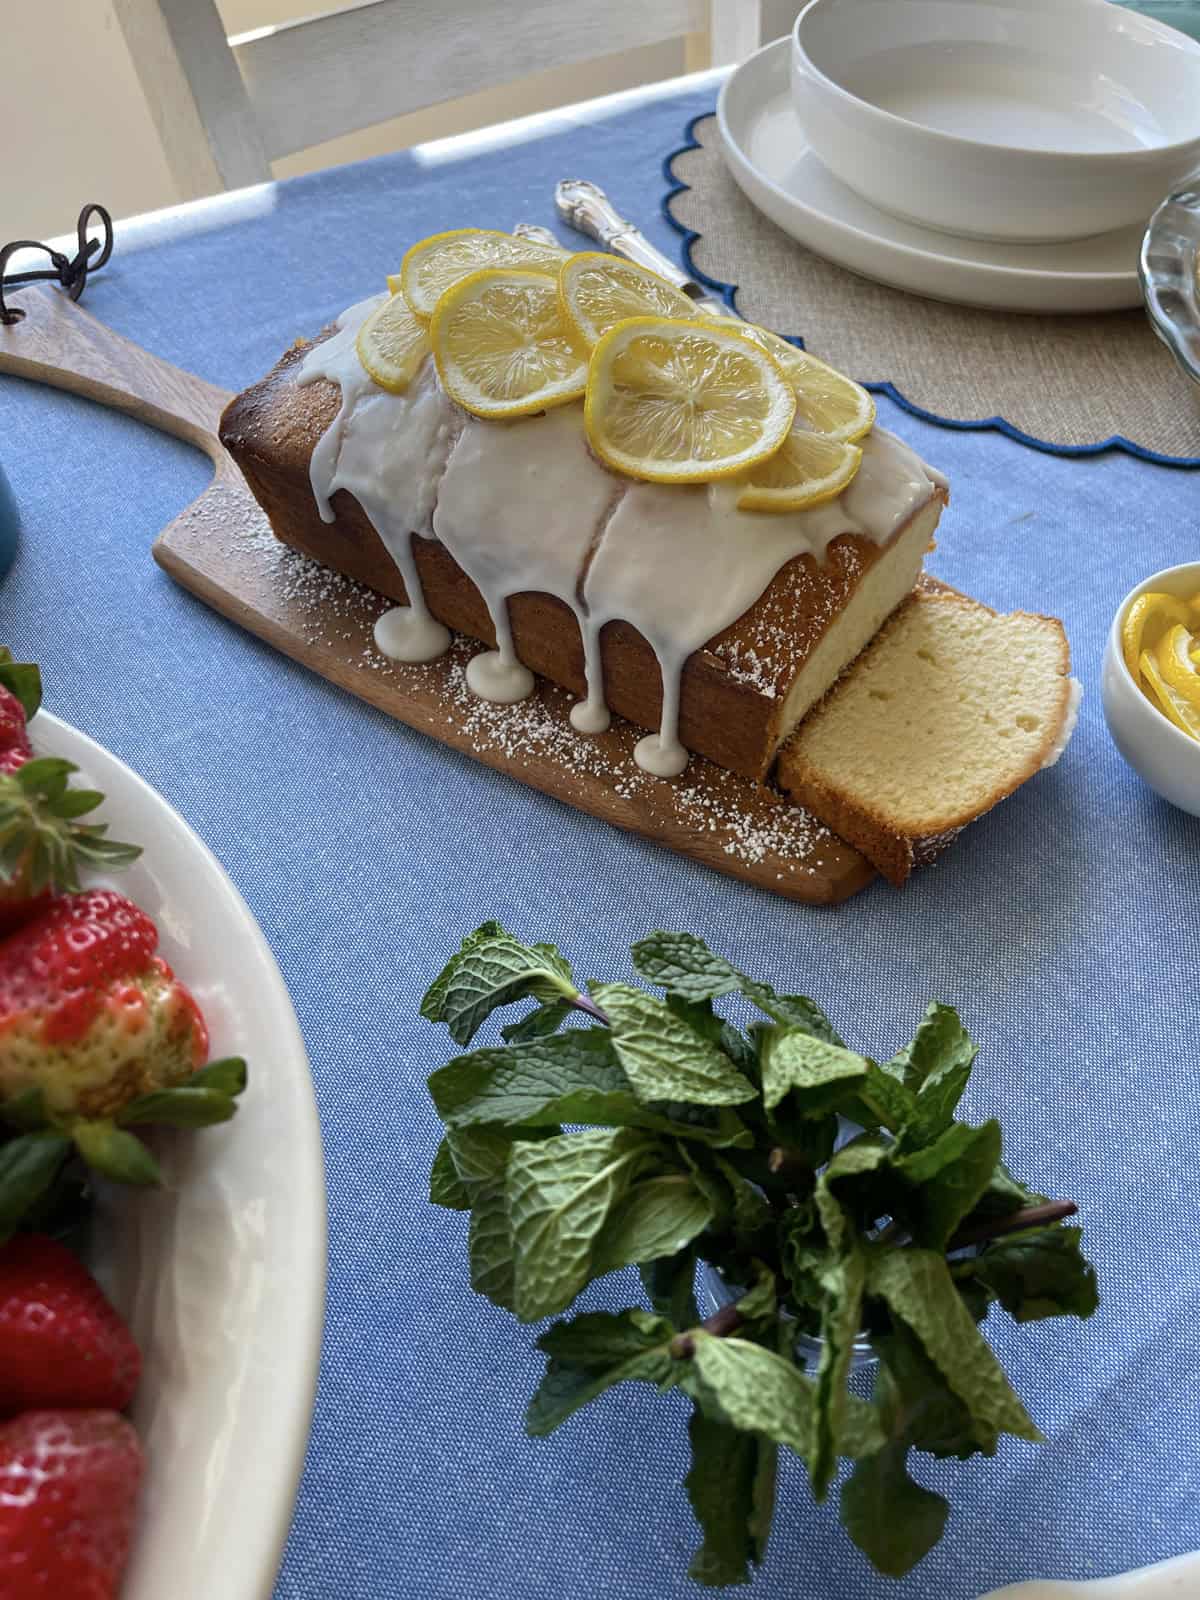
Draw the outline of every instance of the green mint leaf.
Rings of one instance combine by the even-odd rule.
[[[994,1456],[998,1441],[997,1429],[977,1421],[962,1400],[946,1384],[944,1377],[929,1359],[917,1338],[901,1322],[894,1322],[889,1332],[872,1334],[872,1346],[880,1360],[874,1378],[876,1409],[890,1437],[940,1458],[955,1457],[965,1460],[977,1454]]]
[[[471,1206],[468,1236],[468,1255],[471,1287],[502,1309],[516,1311],[516,1257],[505,1188],[501,1181],[492,1180],[472,1185],[469,1191]]]
[[[887,1063],[883,1070],[902,1080],[907,1087],[919,1093],[928,1085],[934,1098],[948,1099],[957,1083],[958,1090],[948,1108],[951,1116],[978,1050],[967,1034],[955,1009],[931,1001],[911,1042]]]
[[[736,1304],[745,1324],[775,1318],[777,1309],[776,1275],[760,1262],[756,1262],[756,1280],[753,1286],[737,1300]]]
[[[548,1357],[592,1371],[606,1371],[635,1356],[667,1345],[676,1330],[661,1317],[635,1308],[616,1313],[606,1311],[583,1313],[567,1321],[559,1321],[539,1337],[536,1344]]]
[[[539,1005],[518,1021],[501,1028],[502,1038],[508,1043],[514,1044],[544,1037],[554,1034],[566,1018],[570,1016],[575,1008],[569,1000],[560,999]]]
[[[788,1297],[794,1310],[821,1307],[824,1295],[820,1275],[826,1259],[827,1247],[811,1205],[789,1209],[781,1220],[779,1226],[779,1242],[780,1256],[788,1286]]]
[[[26,1133],[0,1144],[0,1242],[8,1240],[18,1224],[52,1188],[70,1151],[70,1140],[56,1132],[44,1131]]]
[[[450,1209],[465,1211],[470,1209],[470,1197],[467,1188],[458,1175],[448,1140],[444,1136],[439,1144],[431,1167],[429,1193],[431,1203]]]
[[[964,1218],[972,1212],[987,1188],[1000,1156],[1002,1139],[999,1125],[994,1119],[977,1128],[954,1122],[930,1145],[894,1159],[894,1169],[914,1188],[907,1201],[905,1215],[917,1244],[942,1252]]]
[[[723,958],[710,950],[703,940],[691,934],[658,931],[632,946],[633,966],[643,977],[685,1001],[702,1001],[711,1000],[739,990],[742,983],[741,975]]]
[[[591,1400],[620,1382],[634,1380],[663,1384],[671,1381],[674,1364],[669,1353],[669,1343],[674,1331],[670,1324],[639,1310],[587,1313],[567,1322],[558,1322],[539,1339],[538,1345],[549,1356],[546,1372],[526,1411],[526,1431],[533,1437],[545,1437]]]
[[[894,1318],[912,1330],[950,1389],[962,1400],[976,1420],[984,1426],[1038,1443],[1042,1438],[958,1294],[944,1256],[933,1251],[909,1247],[882,1250],[874,1254],[868,1269],[868,1293],[885,1301]]]
[[[630,1265],[676,1255],[709,1225],[714,1214],[711,1204],[686,1173],[646,1178],[636,1183],[609,1216],[594,1244],[591,1270],[593,1277]]]
[[[2,653],[4,659],[0,660],[0,683],[14,695],[21,705],[27,722],[34,717],[40,707],[42,696],[42,685],[38,666],[31,663],[16,663],[5,649]]]
[[[778,1024],[799,1030],[829,1045],[844,1048],[844,1043],[821,1008],[807,996],[781,995],[768,985],[742,978],[742,994]]]
[[[236,1101],[229,1095],[213,1088],[193,1087],[189,1084],[157,1091],[138,1097],[123,1107],[116,1119],[121,1126],[153,1125],[198,1128],[230,1120],[237,1111]]]
[[[701,1037],[661,1001],[641,990],[620,984],[594,986],[592,994],[611,1022],[613,1048],[637,1096],[644,1101],[679,1101],[704,1105],[733,1105],[756,1098],[755,1086],[738,1071],[721,1049]]]
[[[868,1225],[891,1209],[898,1188],[892,1168],[892,1150],[879,1136],[867,1134],[856,1138],[833,1154],[818,1181],[818,1203],[821,1192],[829,1195],[846,1216],[846,1221],[840,1225],[834,1222],[834,1211],[827,1205],[822,1207],[821,1217],[827,1233],[831,1227],[839,1238],[854,1216]]]
[[[187,1086],[192,1088],[214,1090],[232,1098],[239,1095],[247,1088],[248,1070],[244,1059],[237,1057],[228,1057],[211,1062],[194,1073],[187,1081]]]
[[[162,1183],[162,1174],[157,1162],[140,1138],[117,1127],[110,1121],[78,1121],[71,1130],[76,1148],[90,1167],[116,1182],[138,1186],[156,1186]]]
[[[902,1080],[869,1061],[866,1077],[857,1094],[857,1100],[846,1107],[845,1114],[865,1129],[873,1130],[884,1128],[895,1134],[901,1133],[917,1114],[918,1097]]]
[[[462,940],[459,951],[450,959],[428,988],[420,1004],[420,1013],[425,1019],[435,1023],[445,1020],[444,1013],[445,995],[464,956],[483,941],[506,936],[501,924],[495,921],[486,921]]]
[[[696,1259],[694,1252],[689,1250],[672,1257],[663,1258],[640,1264],[639,1273],[644,1289],[654,1311],[677,1329],[693,1326],[700,1320],[694,1294]]]
[[[738,1172],[726,1158],[714,1153],[711,1161],[727,1187],[730,1199],[730,1212],[733,1230],[737,1239],[743,1246],[773,1224],[774,1216],[769,1203],[755,1185]]]
[[[935,1546],[942,1535],[949,1509],[946,1499],[916,1484],[906,1472],[907,1447],[892,1443],[876,1454],[860,1460],[840,1493],[840,1519],[850,1537],[882,1574],[898,1578],[907,1573]]]
[[[632,946],[635,969],[644,977],[684,1001],[698,1002],[709,1001],[739,991],[778,1023],[801,1028],[833,1045],[843,1044],[820,1007],[808,997],[777,994],[773,988],[746,977],[694,935],[660,931]]]
[[[861,1250],[853,1244],[841,1255],[830,1258],[818,1275],[823,1295],[821,1326],[822,1345],[816,1381],[812,1455],[809,1463],[810,1479],[815,1498],[820,1502],[825,1496],[837,1470],[839,1442],[843,1433],[847,1399],[846,1383],[849,1375],[854,1343],[862,1325],[862,1306],[867,1267]]]
[[[703,1541],[689,1568],[689,1575],[700,1584],[716,1587],[748,1583],[750,1564],[758,1565],[764,1556],[774,1508],[777,1450],[775,1443],[710,1419],[697,1407],[688,1422],[692,1464],[685,1480],[689,1500],[703,1534]]]
[[[603,1226],[657,1150],[654,1138],[637,1130],[619,1129],[566,1134],[532,1144],[514,1144],[508,1160],[506,1187],[515,1258],[514,1310],[522,1321],[534,1321],[566,1309],[590,1279],[593,1248]]]
[[[754,1046],[736,1029],[714,1012],[711,1000],[689,1001],[669,992],[666,996],[666,1005],[671,1012],[685,1022],[700,1036],[724,1051],[738,1069],[752,1077],[757,1073],[757,1053]]]
[[[1007,1216],[1026,1207],[1043,1203],[1048,1197],[1033,1192],[1013,1176],[1002,1162],[998,1162],[987,1187],[977,1204],[971,1220],[981,1220]]]
[[[551,945],[525,946],[504,933],[480,939],[460,956],[439,997],[441,1016],[455,1042],[465,1046],[494,1010],[529,995],[544,1002],[560,998],[572,999],[579,993],[568,965]]]
[[[1078,1227],[1060,1226],[1026,1231],[997,1240],[988,1245],[976,1259],[962,1264],[1005,1308],[1019,1323],[1061,1315],[1074,1315],[1086,1319],[1098,1308],[1099,1300],[1095,1270],[1081,1254],[1082,1230]]]
[[[698,1329],[692,1334],[695,1344],[694,1362],[697,1372],[732,1425],[747,1432],[763,1434],[807,1460],[812,1446],[813,1385],[792,1363],[762,1346],[737,1338],[717,1338]]]
[[[617,1058],[611,1033],[607,1028],[578,1029],[501,1048],[484,1048],[457,1058],[430,1075],[429,1086],[434,1103],[447,1125],[456,1128],[495,1125],[547,1126],[565,1123],[635,1127],[718,1145],[749,1142],[749,1135],[731,1112],[690,1114],[692,1108],[681,1106],[677,1117],[670,1107],[652,1108],[636,1097]]]
[[[790,1093],[802,1115],[824,1115],[852,1096],[865,1080],[870,1063],[863,1057],[794,1027],[777,1026],[763,1029],[759,1035],[764,1104],[771,1111]]]
[[[452,1163],[459,1179],[469,1192],[478,1184],[503,1182],[507,1166],[508,1157],[515,1139],[514,1131],[487,1128],[483,1129],[458,1129],[447,1132],[443,1141],[450,1154]]]

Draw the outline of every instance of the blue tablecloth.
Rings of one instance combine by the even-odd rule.
[[[1200,478],[1115,454],[1079,461],[1040,454],[997,435],[945,432],[881,404],[881,418],[950,475],[954,496],[931,568],[996,607],[1038,609],[1064,617],[1086,692],[1079,731],[1064,760],[995,811],[900,894],[879,883],[839,910],[804,909],[742,886],[554,803],[399,726],[264,647],[174,586],[149,557],[153,536],[207,481],[208,463],[181,445],[57,391],[0,383],[2,453],[25,520],[21,556],[0,590],[0,638],[43,663],[52,708],[99,739],[161,789],[221,858],[258,916],[286,975],[311,1053],[324,1129],[332,1233],[327,1332],[315,1426],[277,1600],[599,1596],[639,1600],[698,1595],[683,1574],[696,1534],[680,1483],[685,1466],[682,1410],[640,1385],[616,1391],[543,1443],[522,1436],[522,1409],[541,1368],[530,1333],[468,1291],[462,1217],[426,1205],[426,1174],[439,1131],[423,1082],[450,1051],[445,1034],[417,1020],[418,996],[462,931],[493,915],[523,936],[560,941],[583,976],[627,977],[629,939],[659,926],[700,931],[747,970],[819,998],[854,1045],[877,1055],[904,1040],[930,997],[958,1004],[983,1048],[966,1111],[1003,1116],[1012,1166],[1080,1203],[1105,1302],[1093,1321],[1017,1329],[995,1314],[988,1329],[1051,1444],[1005,1443],[997,1460],[925,1472],[954,1499],[945,1542],[901,1585],[877,1577],[840,1531],[832,1505],[814,1510],[795,1463],[783,1473],[772,1552],[754,1590],[766,1600],[962,1600],[1021,1576],[1095,1576],[1200,1547],[1197,1010],[1200,824],[1159,802],[1120,761],[1102,723],[1097,682],[1105,628],[1121,595],[1149,571],[1197,555]],[[88,287],[88,309],[156,352],[231,389],[257,378],[285,346],[379,284],[413,238],[447,227],[551,220],[555,178],[592,176],[670,252],[680,243],[659,216],[662,158],[714,93],[705,82],[474,144],[430,148],[178,210],[122,230],[113,264]],[[636,1289],[620,1278],[600,1298],[629,1304]]]

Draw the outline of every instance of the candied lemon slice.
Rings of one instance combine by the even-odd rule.
[[[432,318],[438,300],[445,291],[469,275],[483,269],[534,269],[556,273],[563,257],[560,250],[498,231],[466,228],[433,235],[412,245],[402,260],[398,286],[414,313],[427,321]],[[396,277],[388,277],[389,287],[397,283]]]
[[[632,262],[599,252],[585,252],[568,257],[559,270],[559,290],[564,312],[589,348],[619,322],[638,316],[655,316],[689,321],[698,315],[694,302],[659,275]]]
[[[795,395],[772,358],[739,331],[704,322],[637,317],[619,324],[602,337],[591,355],[584,412],[591,448],[612,468],[631,477],[665,483],[699,482],[734,476],[774,453],[786,438],[795,414]]]
[[[814,432],[797,422],[776,452],[753,468],[738,482],[745,482],[737,500],[737,509],[745,511],[786,512],[811,508],[835,498],[853,481],[861,462],[862,452],[859,447]]]
[[[1148,650],[1143,650],[1139,662],[1140,669],[1151,691],[1151,699],[1179,729],[1193,738],[1200,739],[1200,709],[1192,705],[1188,699],[1178,693],[1165,681],[1154,657]]]
[[[1163,630],[1169,623],[1184,623],[1188,619],[1184,603],[1169,595],[1158,592],[1149,592],[1138,596],[1129,607],[1122,625],[1122,645],[1125,662],[1132,677],[1137,679],[1141,654],[1144,647],[1154,648]]]
[[[1194,639],[1188,628],[1181,624],[1174,624],[1160,640],[1156,653],[1162,676],[1170,687],[1200,712],[1200,674],[1190,655]]]
[[[812,430],[846,442],[856,442],[871,430],[876,418],[876,408],[871,395],[860,385],[805,351],[799,349],[768,329],[746,324],[746,334],[770,353],[796,391],[797,417]]]
[[[356,339],[356,350],[363,367],[374,381],[383,388],[395,393],[405,391],[431,347],[426,326],[415,317],[403,297],[393,297],[383,302],[360,326]]]
[[[483,269],[457,282],[439,299],[430,330],[437,371],[448,394],[476,416],[492,418],[511,417],[548,409],[582,396],[587,378],[587,357],[559,304],[556,275],[533,270]]]

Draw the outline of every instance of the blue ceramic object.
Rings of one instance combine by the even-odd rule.
[[[0,576],[7,572],[12,563],[16,552],[18,532],[18,521],[17,506],[7,479],[0,466]]]

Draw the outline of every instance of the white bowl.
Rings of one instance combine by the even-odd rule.
[[[1158,795],[1190,814],[1200,816],[1200,742],[1181,732],[1146,696],[1132,679],[1124,660],[1120,633],[1129,606],[1140,594],[1155,590],[1183,598],[1200,592],[1200,561],[1167,568],[1147,578],[1126,596],[1115,615],[1106,644],[1101,677],[1102,705],[1108,728],[1122,756]]]
[[[1200,165],[1200,44],[1175,30],[1103,0],[813,0],[798,15],[792,35],[792,98],[797,117],[815,153],[845,184],[893,215],[963,236],[1031,242],[1085,237],[1145,221],[1165,194]]]

